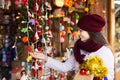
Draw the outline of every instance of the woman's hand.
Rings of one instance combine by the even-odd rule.
[[[47,61],[48,57],[42,53],[40,52],[33,52],[35,53],[30,52],[29,54],[34,58],[39,59],[45,61]]]

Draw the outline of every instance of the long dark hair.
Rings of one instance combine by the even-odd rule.
[[[89,34],[91,39],[95,42],[102,45],[108,45],[108,42],[101,32],[88,32],[88,34]]]

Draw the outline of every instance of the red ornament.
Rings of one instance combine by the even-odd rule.
[[[39,70],[42,71],[42,67],[39,67]]]
[[[31,50],[31,46],[29,45],[27,47],[29,53]]]
[[[28,37],[26,36],[25,35],[22,39],[22,40],[24,43],[28,42]]]
[[[51,76],[50,74],[49,80],[53,80],[52,74]]]
[[[27,2],[27,0],[22,0],[22,2],[25,6]]]
[[[42,14],[41,10],[38,10],[37,12],[39,15]]]
[[[63,25],[65,22],[62,20],[59,22]]]
[[[34,41],[38,40],[37,39],[34,35],[33,40]]]
[[[50,26],[51,22],[49,19],[47,22],[48,26]]]
[[[35,11],[37,11],[37,9],[35,5],[33,9]]]
[[[81,69],[80,72],[81,75],[86,75],[86,70],[85,69]]]
[[[38,36],[41,36],[42,34],[41,30],[39,28],[38,32]]]
[[[37,0],[37,4],[40,5],[40,0]]]
[[[33,74],[34,76],[38,73],[37,72],[36,70],[33,70]]]
[[[42,51],[42,47],[38,47],[38,51]]]
[[[15,2],[15,5],[17,5],[19,4],[19,0],[15,0],[14,4]]]

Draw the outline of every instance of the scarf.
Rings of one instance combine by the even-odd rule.
[[[101,48],[103,45],[96,43],[92,40],[90,39],[85,42],[81,41],[81,39],[80,39],[76,41],[74,48],[74,55],[77,62],[78,60],[79,64],[80,64],[84,62],[84,60],[85,54],[81,54],[80,50],[82,49],[83,50],[88,52],[94,52]],[[89,54],[90,54],[91,53],[89,53]]]

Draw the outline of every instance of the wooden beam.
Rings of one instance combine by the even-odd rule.
[[[115,19],[114,8],[115,10],[114,5],[114,0],[110,0],[106,1],[108,2],[108,40],[114,52],[114,48],[115,34]]]

